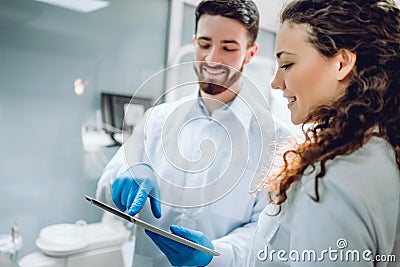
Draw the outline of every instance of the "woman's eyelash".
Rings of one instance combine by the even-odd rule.
[[[292,63],[288,63],[290,64],[285,64],[280,67],[281,68],[285,70],[286,70],[294,64]]]

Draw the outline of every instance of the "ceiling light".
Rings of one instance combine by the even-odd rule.
[[[79,12],[86,13],[88,13],[105,7],[109,5],[109,1],[97,0],[35,0],[35,1],[53,5],[64,8]]]

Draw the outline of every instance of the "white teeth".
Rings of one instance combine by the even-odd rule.
[[[214,71],[207,69],[206,68],[206,72],[210,74],[215,75],[221,74],[224,72],[218,71]]]
[[[295,101],[296,101],[296,97],[289,97],[288,100],[289,103],[291,103]]]

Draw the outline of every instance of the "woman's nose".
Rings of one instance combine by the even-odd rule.
[[[282,76],[279,72],[279,70],[277,70],[273,79],[271,82],[271,88],[275,89],[279,89],[281,90],[285,89],[285,84],[284,80]]]

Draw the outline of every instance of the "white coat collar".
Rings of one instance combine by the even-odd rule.
[[[247,131],[249,131],[252,119],[254,115],[252,110],[253,108],[247,99],[249,89],[243,86],[238,94],[233,101],[232,101],[218,109],[211,115],[210,115],[205,106],[200,96],[200,92],[199,89],[196,93],[196,97],[198,98],[198,109],[201,113],[209,118],[220,119],[226,116],[230,116],[233,114],[238,119],[239,119]]]

